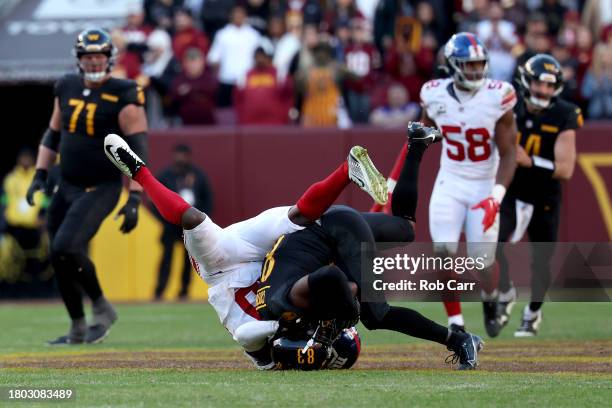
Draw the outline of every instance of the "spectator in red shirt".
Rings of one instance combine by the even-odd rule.
[[[234,104],[236,108],[239,124],[264,125],[280,125],[289,123],[289,111],[293,104],[293,88],[290,77],[283,81],[279,81],[276,69],[272,64],[272,52],[271,47],[259,46],[254,53],[255,65],[247,74],[243,84],[239,83],[234,92]]]
[[[345,49],[344,54],[345,62],[348,72],[352,75],[345,81],[349,114],[353,122],[358,123],[367,123],[369,118],[370,110],[370,92],[374,86],[375,76],[375,70],[379,69],[381,64],[379,55],[375,47],[370,41],[371,36],[367,22],[363,19],[354,19],[351,23],[351,42]]]
[[[194,25],[193,17],[188,9],[180,9],[176,11],[174,18],[174,26],[175,30],[172,43],[173,52],[175,56],[179,61],[183,60],[185,52],[190,48],[198,48],[205,57],[207,55],[210,44],[209,40],[204,33],[197,29]]]
[[[183,70],[172,83],[170,91],[170,95],[174,108],[184,125],[211,125],[216,122],[214,114],[216,95],[218,84],[214,74],[205,68],[205,58],[201,51],[197,48],[191,48],[186,51],[182,64]]]

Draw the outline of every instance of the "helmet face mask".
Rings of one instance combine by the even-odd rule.
[[[472,34],[468,33],[459,33],[454,35],[447,43],[445,47],[444,53],[455,83],[460,87],[470,91],[474,91],[480,88],[484,84],[488,70],[488,54],[486,49],[482,43]]]
[[[523,66],[519,67],[520,79],[519,83],[526,102],[535,109],[547,109],[553,104],[556,98],[563,90],[563,82],[561,68],[560,64],[551,56],[546,54],[537,54],[528,60]]]
[[[116,50],[111,40],[110,36],[106,31],[98,29],[91,29],[83,31],[79,34],[73,50],[73,54],[77,59],[77,65],[86,80],[92,82],[100,82],[104,80],[111,70]]]

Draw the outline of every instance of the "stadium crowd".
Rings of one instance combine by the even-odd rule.
[[[364,123],[386,126],[402,125],[419,116],[419,91],[422,84],[433,77],[445,74],[439,67],[443,61],[442,46],[455,31],[468,31],[478,34],[490,51],[490,77],[511,81],[518,65],[536,53],[550,53],[562,63],[566,84],[563,96],[579,104],[588,117],[594,119],[612,118],[612,8],[609,0],[432,0],[428,1],[408,0],[147,0],[131,7],[125,25],[112,33],[119,52],[113,74],[136,80],[147,89],[149,118],[152,127],[199,124],[300,124],[304,126],[347,126]]]

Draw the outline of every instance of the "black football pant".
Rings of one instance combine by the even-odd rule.
[[[174,248],[176,242],[182,242],[182,229],[172,224],[164,223],[164,230],[162,234],[161,241],[163,248],[163,254],[159,266],[158,281],[155,290],[155,298],[160,299],[166,287],[169,278]],[[191,264],[189,255],[185,249],[183,256],[183,268],[181,278],[181,288],[178,296],[184,296],[187,294],[191,276]]]
[[[547,290],[550,285],[551,277],[550,264],[555,248],[554,244],[531,246],[531,279],[532,301],[529,306],[532,311],[536,311],[540,309]],[[560,215],[560,199],[547,204],[535,204],[533,214],[527,229],[527,234],[531,242],[548,242],[553,243],[557,241]],[[500,227],[499,242],[508,242],[516,226],[516,197],[508,194],[503,200],[500,210]],[[510,287],[509,264],[502,247],[498,245],[497,256],[500,268],[500,290],[505,293]]]
[[[93,187],[87,188],[75,186],[65,181],[61,181],[58,189],[52,199],[48,212],[48,228],[51,239],[51,261],[54,268],[60,293],[70,316],[73,320],[83,318],[84,314],[82,299],[83,289],[92,301],[99,299],[102,293],[96,274],[95,267],[87,254],[89,241],[93,238],[103,221],[115,207],[119,198],[122,185],[116,182],[99,184]]]

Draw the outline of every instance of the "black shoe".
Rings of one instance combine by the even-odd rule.
[[[77,337],[68,335],[63,335],[65,336],[61,336],[54,340],[47,341],[46,345],[53,346],[57,346],[74,345],[83,344],[85,340],[81,337]]]
[[[441,132],[437,129],[433,127],[428,127],[424,126],[421,122],[409,122],[407,129],[408,144],[411,145],[417,143],[425,144],[427,147],[431,144],[439,142],[442,140],[442,136]]]
[[[487,334],[492,338],[498,336],[500,332],[502,327],[498,318],[497,313],[497,301],[483,301],[483,305],[484,323]]]
[[[482,350],[485,344],[479,336],[468,333],[466,333],[463,337],[462,341],[455,347],[448,346],[448,351],[454,351],[454,353],[446,358],[446,362],[452,364],[460,363],[457,368],[459,370],[472,370],[476,368],[478,364],[478,352]]]
[[[132,178],[145,163],[133,152],[125,140],[115,134],[108,134],[104,140],[104,152],[111,162],[123,173],[129,177]]]
[[[85,342],[89,344],[95,344],[100,343],[107,337],[110,332],[110,327],[100,324],[96,324],[88,327],[87,332],[85,336]]]
[[[258,370],[271,370],[275,368],[276,364],[273,360],[271,351],[271,347],[269,343],[265,343],[267,344],[261,349],[253,352],[249,352],[245,351],[245,355],[252,361]]]
[[[449,328],[450,330],[456,332],[466,333],[465,327],[466,326],[453,323],[449,326]]]
[[[532,337],[536,336],[540,325],[542,321],[542,313],[540,309],[537,314],[535,318],[531,319],[527,319],[523,316],[521,325],[514,334],[514,337],[521,338],[528,337]]]
[[[516,290],[514,286],[511,286],[507,292],[500,292],[498,299],[497,313],[500,324],[502,328],[506,326],[510,319],[511,313],[513,308],[516,303]]]

